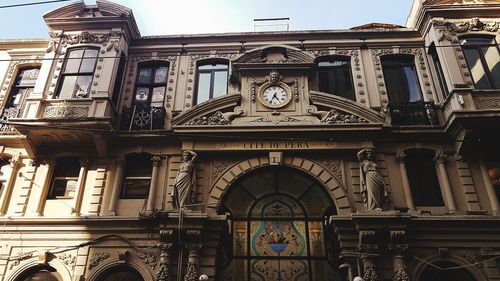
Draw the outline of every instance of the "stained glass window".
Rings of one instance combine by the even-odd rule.
[[[305,280],[338,280],[338,276],[334,269],[334,260],[329,252],[325,232],[327,228],[325,222],[327,217],[335,212],[334,206],[324,187],[315,180],[302,172],[289,168],[279,167],[269,167],[260,169],[243,177],[234,184],[224,199],[223,210],[231,212],[232,258],[222,271],[221,276],[222,280],[238,281],[242,280],[253,281],[286,280],[300,281]]]

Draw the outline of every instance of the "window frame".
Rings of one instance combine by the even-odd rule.
[[[329,56],[318,59],[317,63],[317,67],[318,87],[320,91],[351,100],[356,101],[356,93],[354,84],[354,80],[351,61],[352,60],[351,56]],[[338,71],[345,71],[347,67],[350,81],[345,81],[344,85],[350,84],[351,88],[348,95],[341,95],[339,89],[340,88],[338,84],[342,83],[334,83],[338,81],[332,81],[333,87],[333,92],[328,91],[328,89],[322,89],[322,86],[320,74],[321,70],[328,73]],[[319,65],[324,62],[332,63],[339,62],[346,62],[347,66],[342,65],[338,66],[331,65],[329,66],[321,66]],[[328,78],[328,84],[331,84],[329,80]],[[342,92],[346,93],[347,91]]]
[[[168,79],[169,79],[170,65],[167,61],[149,61],[145,62],[138,63],[137,68],[137,72],[134,89],[134,96],[132,100],[133,106],[137,106],[148,107],[155,106],[152,104],[157,104],[163,106],[165,101]],[[149,92],[146,102],[138,102],[136,98],[137,94],[138,88],[147,88]],[[148,83],[140,82],[140,74],[142,68],[151,68],[152,72],[150,76],[150,80]],[[155,83],[155,79],[156,73],[161,67],[166,67],[167,69],[165,78],[164,82]],[[154,89],[160,87],[164,88],[162,101],[154,102],[152,100]]]
[[[226,90],[224,95],[228,95],[229,83],[229,69],[230,65],[228,61],[223,61],[217,60],[215,61],[205,61],[197,63],[196,72],[196,80],[194,96],[193,103],[195,105],[208,101],[214,98],[215,86],[215,76],[217,72],[222,72],[227,71],[226,78]],[[199,87],[200,79],[200,74],[206,74],[210,73],[209,96],[207,100],[199,101],[199,93],[200,85]],[[221,65],[225,65],[226,67],[225,69],[219,68],[221,69],[201,69],[199,68],[207,65],[213,65],[211,66]]]
[[[500,48],[496,40],[495,36],[483,35],[465,35],[459,37],[460,42],[460,46],[470,74],[470,76],[474,84],[474,88],[480,90],[496,90],[500,89],[500,79],[496,82],[495,81],[489,67],[484,53],[481,49],[481,47],[496,48],[497,52],[500,59]],[[465,50],[476,50],[479,55],[479,60],[481,63],[481,68],[486,78],[486,80],[489,86],[488,88],[477,88],[477,81],[474,79],[472,70],[469,64]],[[487,45],[474,43],[470,44],[465,44],[461,42],[468,39],[489,39],[490,43]],[[496,62],[495,66],[500,67],[500,60]],[[498,86],[494,84],[498,82]]]
[[[74,199],[76,197],[76,193],[78,188],[78,182],[80,179],[81,159],[78,157],[68,156],[70,157],[61,157],[56,160],[53,170],[50,182],[49,189],[47,193],[46,200],[70,199]],[[75,160],[79,163],[74,167],[77,171],[76,176],[72,175],[66,175],[62,176],[56,175],[58,171],[58,167],[66,166],[70,162],[75,161]],[[56,188],[55,190],[55,185],[57,181],[65,181],[66,185],[65,190],[65,194],[61,196],[55,194]],[[75,187],[73,191],[73,196],[66,195],[69,193],[68,188],[68,181],[75,181]],[[65,165],[61,165],[62,162]]]
[[[38,78],[39,73],[41,68],[41,65],[28,65],[30,66],[25,66],[18,68],[16,74],[15,79],[10,89],[4,104],[3,107],[6,108],[18,108],[20,109],[24,103],[24,101],[27,97],[25,92],[18,104],[18,106],[13,104],[14,100],[14,99],[13,95],[16,90],[25,89],[31,88],[34,89],[36,81]],[[30,70],[35,70],[33,69],[38,69],[38,71],[37,78],[35,78],[35,82],[33,85],[25,86],[19,84],[19,83],[22,79],[19,78],[19,76],[23,71]],[[18,91],[16,95],[19,93]]]
[[[385,55],[380,57],[385,87],[387,92],[387,96],[390,104],[397,105],[404,105],[415,104],[424,102],[424,97],[420,81],[418,72],[415,61],[415,56],[410,54],[395,54],[391,55]],[[415,76],[416,88],[418,92],[420,99],[417,101],[410,101],[411,97],[411,86],[408,80],[406,84],[408,91],[406,94],[408,95],[408,101],[403,101],[403,97],[401,92],[397,93],[399,101],[391,100],[391,97],[396,97],[396,94],[391,93],[390,90],[388,80],[389,75],[387,75],[386,69],[391,68],[395,66],[387,67],[384,62],[386,62],[390,60],[395,61],[399,61],[397,68],[399,71],[400,78],[402,76],[406,77],[404,70],[404,66],[410,66],[412,69]]]
[[[123,52],[121,52],[118,64],[118,69],[116,75],[114,84],[113,88],[113,92],[110,100],[114,107],[117,109],[120,101],[120,95],[123,82],[125,73],[126,71],[128,58],[127,57]]]
[[[125,163],[120,194],[120,199],[147,199],[149,196],[149,187],[151,183],[152,179],[153,163],[153,155],[148,153],[129,153],[124,156]],[[129,171],[130,166],[128,161],[138,159],[142,154],[145,158],[141,160],[149,159],[150,163],[150,173],[146,176],[129,176],[127,175]],[[128,188],[127,181],[131,181],[130,180],[134,181],[139,180],[148,180],[148,184],[145,190],[146,192],[140,196],[130,196],[127,192]]]
[[[65,61],[59,76],[58,85],[56,93],[55,98],[61,99],[61,92],[63,88],[64,84],[65,78],[75,76],[77,77],[82,76],[88,76],[91,78],[89,84],[89,90],[87,94],[82,97],[78,97],[74,92],[70,97],[66,97],[62,99],[76,99],[89,98],[91,92],[95,70],[96,69],[99,56],[99,52],[100,48],[93,46],[80,46],[82,47],[71,48],[66,51]],[[82,62],[85,58],[85,54],[87,50],[93,50],[97,51],[93,68],[91,72],[80,72],[80,67],[81,69]],[[66,68],[68,64],[70,54],[79,50],[83,50],[82,56],[78,58],[80,61],[77,72],[72,72],[66,73]],[[76,87],[76,80],[74,85]]]
[[[434,43],[433,42],[429,48],[429,49],[428,53],[431,57],[439,86],[442,93],[442,96],[445,100],[450,94],[450,92],[447,83],[444,70],[443,70],[442,66],[436,47]]]

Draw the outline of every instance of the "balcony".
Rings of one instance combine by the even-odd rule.
[[[142,131],[159,130],[164,129],[164,123],[166,112],[164,107],[151,107],[137,106],[125,109],[122,114],[122,119],[120,129],[130,131]]]
[[[391,119],[391,124],[396,126],[415,125],[439,125],[439,123],[436,112],[435,106],[433,102],[417,102],[419,103],[399,104],[389,104],[388,108]]]
[[[11,108],[4,108],[0,109],[0,133],[4,134],[8,134],[17,131],[9,124],[9,120],[15,118],[19,116],[19,112],[20,112],[19,108],[15,107]]]

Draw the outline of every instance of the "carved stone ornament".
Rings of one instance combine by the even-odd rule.
[[[341,182],[343,181],[343,177],[341,167],[341,161],[339,160],[327,160],[323,162],[324,164],[333,175]]]
[[[11,264],[9,268],[11,269],[17,266],[23,261],[27,259],[29,259],[33,257],[34,253],[28,253],[26,254],[18,253],[16,258],[13,259]]]
[[[402,264],[396,270],[394,273],[393,280],[394,281],[410,281],[410,278],[408,272],[407,274],[406,266]]]
[[[375,265],[371,264],[367,266],[364,273],[363,278],[364,281],[380,281],[380,279],[376,269]]]
[[[226,118],[225,114],[219,111],[218,111],[214,113],[213,114],[194,119],[187,124],[190,125],[209,125],[213,126],[222,125],[229,125],[230,121]]]
[[[55,38],[60,38],[63,46],[69,45],[80,44],[102,44],[106,43],[111,39],[109,38],[119,36],[123,33],[119,31],[112,31],[108,33],[104,34],[93,34],[85,31],[79,34],[74,35],[70,35],[62,33],[52,33],[54,32],[49,33],[50,37]]]
[[[464,254],[464,258],[471,264],[477,264],[478,262],[479,255],[475,252],[471,251],[466,251]]]
[[[187,266],[187,270],[186,273],[184,277],[184,281],[198,281],[199,272],[197,263],[189,262]]]
[[[318,111],[313,108],[309,108],[307,112],[312,115],[318,118],[322,124],[337,124],[360,123],[368,123],[368,121],[364,119],[353,114],[341,113],[335,109],[331,109],[330,111]]]
[[[94,256],[90,259],[88,267],[89,271],[90,270],[98,265],[99,265],[99,263],[107,259],[112,255],[108,254],[110,253],[98,252],[94,254]]]
[[[277,72],[274,69],[270,74],[270,75],[265,77],[265,80],[257,80],[253,77],[250,87],[251,97],[251,101],[255,103],[257,99],[257,92],[266,88],[270,86],[276,85],[283,84],[291,88],[293,99],[297,102],[299,99],[298,79],[295,79],[291,81],[286,81],[282,79],[283,77]]]
[[[433,22],[435,26],[441,27],[445,27],[449,32],[462,33],[470,31],[484,31],[495,32],[499,30],[500,26],[500,22],[482,22],[479,18],[475,17],[470,19],[470,21],[466,22],[454,22],[447,20],[442,21],[436,20]]]
[[[65,253],[56,257],[62,261],[62,263],[70,267],[74,267],[76,264],[76,256],[74,256],[70,254]]]
[[[138,257],[142,262],[150,267],[154,270],[156,266],[158,261],[156,255],[155,255],[151,253],[140,253],[139,252]]]
[[[156,272],[155,276],[155,280],[158,281],[168,281],[170,280],[170,276],[168,264],[166,263],[161,263],[161,264],[158,271]]]
[[[213,180],[216,180],[228,167],[232,165],[232,163],[228,161],[222,161],[214,164],[213,172],[212,177]]]
[[[76,106],[69,103],[65,102],[63,103],[46,106],[43,115],[44,118],[83,118],[88,117],[89,110],[89,106]]]

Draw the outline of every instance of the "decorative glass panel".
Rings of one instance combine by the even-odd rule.
[[[309,281],[308,265],[307,260],[285,260],[280,259],[276,260],[252,260],[250,263],[250,273],[251,271],[250,280],[253,281],[285,281],[283,280],[292,281]]]
[[[324,244],[325,239],[324,238],[324,227],[322,222],[320,221],[309,221],[308,224],[309,234],[309,238],[310,246],[309,244],[310,254],[312,256],[324,256],[326,255],[325,250],[326,248]]]
[[[305,222],[301,221],[253,221],[250,223],[251,251],[251,256],[267,256],[280,257],[292,256],[294,257],[307,256],[307,248],[305,230]]]
[[[25,87],[34,87],[35,84],[40,70],[39,68],[33,68],[31,69],[25,69],[20,71],[17,78],[16,85],[14,86]]]
[[[256,218],[277,218],[304,217],[303,211],[300,205],[296,201],[292,199],[287,196],[277,194],[270,196],[264,198],[260,201],[256,203],[252,210],[251,217]]]

